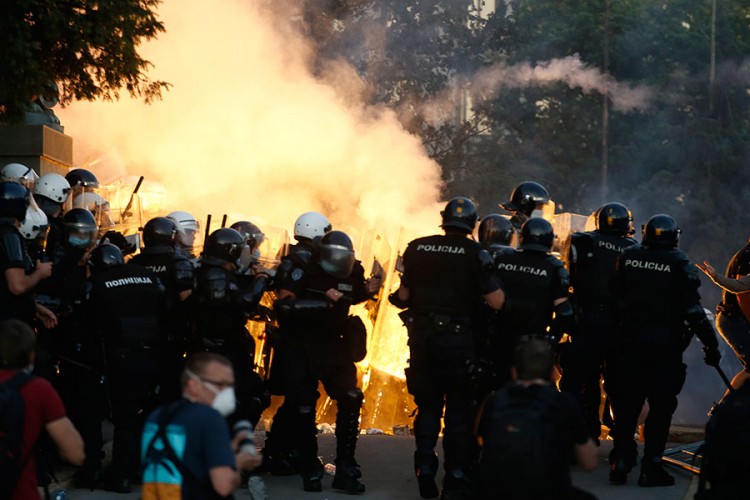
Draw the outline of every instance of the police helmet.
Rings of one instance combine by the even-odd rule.
[[[440,212],[442,219],[441,228],[445,229],[450,228],[457,229],[463,232],[472,233],[478,219],[478,215],[476,206],[470,199],[463,197],[457,197],[450,200],[447,204],[444,210]]]
[[[89,265],[94,273],[100,272],[107,268],[119,266],[124,264],[124,259],[120,249],[115,245],[109,243],[105,243],[96,247],[91,253],[89,261]]]
[[[510,247],[515,230],[509,219],[498,214],[489,214],[483,218],[480,222],[478,230],[478,240],[481,244],[486,245],[497,244]]]
[[[18,221],[23,221],[30,203],[30,191],[24,186],[15,182],[5,181],[0,183],[0,217],[5,218],[11,218]]]
[[[179,242],[183,247],[192,248],[195,243],[196,236],[200,229],[200,222],[190,213],[183,211],[173,211],[166,216],[171,219],[176,223],[178,234],[177,238]]]
[[[642,243],[649,247],[674,248],[678,246],[679,240],[680,230],[675,219],[668,215],[664,214],[657,214],[650,218],[643,230],[643,234]]]
[[[554,232],[550,223],[545,219],[538,217],[534,217],[526,221],[521,228],[519,248],[525,250],[539,251],[547,253],[551,250],[554,240]]]
[[[163,245],[166,246],[174,247],[176,243],[177,233],[177,227],[174,221],[166,217],[155,217],[148,221],[143,228],[143,240],[146,247]]]
[[[219,265],[226,263],[230,263],[237,264],[243,249],[246,246],[245,237],[234,229],[228,228],[221,228],[210,234],[204,246],[202,254],[203,262],[208,264]]]
[[[89,187],[94,188],[99,187],[99,182],[96,176],[90,171],[82,168],[78,168],[69,171],[65,177],[71,187],[82,187],[84,188]]]
[[[332,229],[332,225],[325,216],[317,212],[306,212],[299,216],[295,222],[294,229],[294,238],[299,241],[304,240],[311,241],[317,236],[321,236],[321,237]]]
[[[341,231],[330,231],[321,238],[318,247],[320,254],[320,263],[323,270],[334,277],[343,279],[349,277],[353,269],[355,262],[355,255],[352,242],[348,235]]]
[[[257,248],[265,240],[265,236],[259,227],[251,222],[247,221],[237,221],[229,227],[236,230],[245,237],[250,248],[253,249]]]
[[[499,204],[499,206],[511,212],[518,213],[522,213],[529,218],[534,210],[549,202],[550,198],[547,189],[539,183],[531,181],[526,181],[517,185],[512,192],[509,201]]]
[[[597,231],[604,233],[626,236],[631,236],[634,232],[632,221],[632,214],[626,206],[617,202],[612,202],[604,205],[597,210],[595,215]]]
[[[38,175],[32,168],[20,163],[9,163],[4,166],[0,172],[0,177],[2,181],[16,182],[25,186],[30,189],[34,187],[34,183],[39,179]]]
[[[66,242],[73,247],[78,248],[86,248],[93,242],[98,230],[96,220],[93,214],[88,210],[84,208],[73,208],[66,213],[63,217],[63,223],[65,227]]]
[[[19,228],[19,231],[24,239],[29,240],[34,240],[39,237],[39,235],[47,231],[48,227],[48,219],[45,213],[37,207],[29,206],[24,219]]]
[[[34,194],[36,198],[40,198],[47,199],[55,203],[60,204],[64,203],[67,199],[71,190],[70,184],[62,175],[55,173],[48,173],[41,176],[36,183],[34,187]]]

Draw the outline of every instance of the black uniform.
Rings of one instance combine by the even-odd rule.
[[[300,454],[301,469],[306,489],[309,481],[319,481],[322,476],[322,466],[317,457],[317,444],[315,423],[318,382],[321,381],[328,395],[337,402],[336,433],[336,462],[339,469],[356,467],[354,456],[359,426],[358,421],[364,393],[357,387],[357,369],[347,350],[344,339],[350,325],[348,317],[350,305],[359,303],[369,298],[365,288],[364,270],[360,263],[356,262],[350,275],[345,278],[337,278],[323,271],[317,258],[313,258],[303,266],[298,259],[287,260],[280,265],[277,275],[276,289],[294,293],[294,298],[279,299],[275,305],[281,331],[284,336],[284,354],[276,368],[281,370],[286,405],[295,414],[290,417],[295,425],[288,425],[289,439],[296,447]],[[344,295],[334,303],[326,298],[325,291],[335,289]]]
[[[189,333],[188,326],[189,305],[180,300],[180,294],[193,288],[195,276],[195,270],[193,264],[185,255],[177,252],[173,246],[165,245],[144,247],[141,253],[133,257],[129,262],[142,266],[155,274],[165,289],[166,306],[165,325],[167,337],[167,342],[164,353],[165,357],[162,367],[161,399],[165,401],[178,399],[180,395],[179,376],[182,370],[183,354],[189,350],[196,350],[194,345],[191,349],[188,345]]]
[[[572,342],[565,343],[560,346],[560,365],[562,369],[560,389],[573,395],[582,408],[586,427],[593,438],[597,440],[601,431],[599,413],[601,398],[600,379],[603,375],[607,381],[605,369],[613,365],[612,342],[616,325],[616,314],[611,287],[611,282],[615,274],[617,258],[624,249],[638,243],[630,237],[595,231],[572,234],[570,244],[571,249],[568,260],[573,290],[572,298],[577,315],[577,322],[572,335]]]
[[[500,289],[502,285],[492,273],[490,256],[479,244],[462,234],[449,234],[419,238],[409,244],[403,256],[404,270],[401,285],[409,290],[408,311],[405,316],[409,335],[410,360],[406,373],[408,391],[414,396],[418,409],[414,424],[416,443],[415,467],[429,466],[434,460],[434,450],[440,430],[440,421],[445,406],[444,454],[445,458],[444,469],[454,478],[461,479],[471,460],[471,422],[475,406],[471,367],[476,361],[476,336],[483,330],[482,296]]]
[[[548,253],[534,250],[517,250],[497,255],[495,259],[497,274],[505,288],[507,299],[504,309],[497,315],[493,334],[491,351],[493,368],[498,387],[509,381],[514,347],[520,338],[538,336],[559,338],[562,333],[561,327],[553,323],[554,302],[558,299],[567,298],[570,281],[569,275],[562,262]]]
[[[619,357],[615,379],[617,383],[616,396],[612,401],[615,415],[614,446],[610,459],[613,464],[619,460],[624,461],[626,470],[636,463],[637,451],[633,437],[644,401],[648,399],[650,409],[645,424],[645,436],[644,465],[658,463],[664,451],[672,415],[677,406],[677,397],[685,381],[686,366],[682,361],[682,353],[693,334],[685,328],[685,321],[697,324],[705,320],[698,292],[700,281],[692,265],[684,254],[676,248],[648,247],[641,243],[625,249],[618,258],[614,286],[615,297],[617,301],[619,329],[616,347]],[[713,330],[698,327],[695,332],[706,346],[716,348],[717,342]]]
[[[32,325],[35,315],[35,305],[32,291],[19,295],[13,294],[10,290],[5,275],[5,270],[16,268],[23,269],[26,275],[33,271],[33,264],[25,250],[21,234],[15,226],[9,223],[0,223],[0,272],[0,316],[0,320],[11,319],[17,319]]]
[[[156,402],[160,371],[163,360],[166,337],[162,319],[165,311],[165,295],[157,277],[143,267],[130,263],[104,269],[93,274],[89,280],[88,300],[86,306],[86,327],[91,336],[105,343],[106,370],[114,429],[112,469],[114,481],[138,479],[140,436],[144,419]]]
[[[750,324],[740,308],[736,294],[724,290],[722,300],[717,307],[716,325],[720,333],[736,354],[746,371],[750,371]],[[750,274],[750,243],[748,243],[734,255],[730,261],[726,270],[726,276],[734,279]]]
[[[255,426],[258,422],[262,412],[269,404],[270,398],[258,374],[254,371],[255,343],[246,326],[249,316],[254,313],[260,296],[251,296],[246,289],[242,288],[237,275],[233,272],[225,270],[221,265],[210,264],[204,259],[196,272],[196,286],[191,297],[191,304],[195,334],[202,344],[202,349],[224,355],[232,362],[235,376],[235,391],[237,399],[237,410],[231,415],[232,420],[248,420]]]

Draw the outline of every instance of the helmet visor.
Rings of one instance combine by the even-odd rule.
[[[321,245],[320,250],[320,262],[321,266],[326,273],[338,278],[346,278],[350,276],[354,266],[355,260],[355,256],[354,252],[345,246],[333,245]]]

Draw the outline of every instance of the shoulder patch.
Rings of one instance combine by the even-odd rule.
[[[299,268],[295,268],[291,273],[290,277],[292,281],[298,281],[302,278],[304,274],[303,270]]]

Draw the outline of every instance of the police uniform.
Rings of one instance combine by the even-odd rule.
[[[716,325],[721,335],[734,351],[746,371],[750,371],[750,323],[740,307],[737,294],[724,290],[722,296],[722,300],[717,307]],[[750,274],[750,243],[748,243],[733,256],[729,263],[725,275],[731,278],[737,278]]]
[[[510,370],[514,348],[520,337],[553,337],[558,340],[562,333],[557,325],[553,323],[554,302],[558,299],[567,298],[570,282],[569,274],[561,261],[548,253],[534,250],[521,249],[495,256],[496,273],[504,285],[508,297],[505,309],[497,314],[492,340],[492,362],[498,388],[510,380]]]
[[[165,297],[163,288],[154,274],[139,265],[130,263],[107,268],[92,274],[88,283],[88,300],[86,304],[86,327],[91,336],[104,342],[108,388],[114,426],[112,473],[110,480],[117,481],[137,479],[139,471],[139,440],[144,418],[155,405],[167,336],[164,327]]]
[[[281,330],[284,336],[284,353],[280,366],[286,405],[294,415],[289,417],[297,425],[289,425],[289,442],[293,442],[300,454],[300,464],[305,490],[317,491],[324,471],[318,459],[315,420],[318,382],[321,381],[328,395],[337,402],[336,431],[336,451],[337,477],[350,476],[341,488],[357,492],[363,491],[365,487],[356,481],[360,475],[354,456],[359,426],[358,420],[364,394],[357,386],[357,369],[346,347],[344,337],[351,326],[348,317],[350,305],[360,303],[368,298],[362,265],[356,261],[348,277],[336,277],[324,271],[318,258],[313,258],[304,264],[298,259],[285,260],[278,268],[276,287],[281,293],[290,292],[294,295],[277,301],[275,305]],[[343,296],[336,302],[327,300],[325,292],[330,289],[338,290]]]
[[[177,252],[173,246],[167,245],[155,245],[144,248],[141,253],[133,257],[130,262],[144,267],[154,274],[165,288],[167,343],[165,347],[165,358],[162,372],[164,378],[161,384],[163,400],[168,401],[178,398],[180,394],[179,375],[182,370],[183,354],[189,350],[193,350],[188,345],[188,326],[189,306],[180,299],[180,294],[193,289],[195,274],[193,263],[185,256]]]
[[[640,484],[651,469],[659,469],[669,430],[672,415],[677,406],[677,397],[685,381],[686,366],[682,361],[682,354],[692,334],[685,327],[686,320],[704,344],[716,349],[717,341],[701,307],[698,291],[700,280],[686,256],[679,249],[637,244],[624,249],[617,261],[617,269],[613,283],[620,327],[615,346],[619,355],[616,396],[612,401],[615,417],[615,427],[612,432],[614,447],[610,456],[614,472],[630,470],[637,459],[637,449],[633,437],[644,401],[648,399],[650,409],[645,424],[645,446]],[[610,478],[613,482],[624,482],[624,477],[614,478],[611,473]]]
[[[410,359],[406,374],[407,387],[418,407],[414,428],[416,441],[415,466],[418,475],[421,466],[433,476],[437,465],[434,450],[440,430],[440,422],[445,406],[444,454],[446,475],[460,482],[469,467],[472,453],[471,438],[471,423],[475,406],[471,367],[476,361],[476,336],[482,329],[482,296],[501,289],[501,285],[491,270],[491,258],[480,245],[463,234],[450,233],[416,239],[409,244],[403,256],[404,272],[400,283],[409,293],[406,316],[409,339]]]
[[[241,286],[237,274],[227,270],[220,265],[213,264],[204,256],[200,266],[196,271],[196,285],[190,299],[196,338],[202,343],[201,350],[219,353],[227,357],[232,363],[235,376],[235,389],[237,400],[237,408],[230,418],[235,421],[248,419],[255,427],[259,420],[263,409],[268,406],[270,399],[261,379],[254,370],[255,362],[255,341],[246,328],[246,324],[250,315],[255,311],[261,294],[253,294]]]
[[[585,425],[593,439],[598,439],[601,429],[599,410],[601,399],[600,379],[602,375],[609,384],[605,369],[613,364],[614,360],[611,355],[611,344],[616,325],[614,305],[611,288],[611,282],[615,274],[617,258],[624,249],[637,243],[633,238],[596,231],[571,234],[570,249],[568,260],[573,291],[572,298],[577,315],[577,320],[571,341],[560,345],[560,363],[562,370],[560,389],[573,395],[577,400],[583,411]]]
[[[34,322],[35,308],[33,293],[29,292],[19,295],[13,294],[9,289],[4,270],[17,268],[24,269],[25,274],[30,274],[33,270],[33,263],[24,249],[22,236],[16,227],[9,222],[0,223],[0,264],[2,271],[0,278],[0,320],[11,319],[18,319],[30,325]]]

